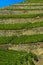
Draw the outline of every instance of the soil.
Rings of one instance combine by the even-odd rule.
[[[18,30],[0,30],[0,36],[7,36],[20,35],[28,35],[39,34],[43,34],[43,27],[38,27],[36,28],[30,29],[26,30],[28,29]]]
[[[39,22],[43,21],[43,17],[39,17],[39,16],[35,18],[29,18],[23,19],[25,18],[17,19],[19,18],[15,19],[14,18],[6,19],[0,19],[0,24],[12,24],[21,23],[25,23],[29,22],[34,23],[35,22]]]

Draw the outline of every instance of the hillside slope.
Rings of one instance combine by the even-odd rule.
[[[42,63],[43,59],[43,58],[41,58],[39,57],[43,57],[42,54],[43,56],[43,0],[27,0],[29,1],[19,4],[15,4],[11,6],[0,9],[0,49],[9,50],[10,53],[10,50],[23,51],[23,52],[26,51],[27,53],[31,51],[32,52],[36,54],[37,54],[40,59],[39,60],[39,61],[34,63],[37,65],[40,65],[38,64],[43,65],[43,61]],[[1,61],[0,63],[1,65],[3,65],[3,63],[1,64]],[[3,50],[2,52],[4,52]],[[0,55],[1,57],[1,53]],[[6,57],[7,59],[7,56]]]

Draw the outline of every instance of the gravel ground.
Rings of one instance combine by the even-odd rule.
[[[14,18],[6,19],[0,19],[0,24],[13,24],[18,23],[22,23],[33,22],[31,23],[43,21],[43,17],[39,17],[39,16],[35,18],[29,18],[23,19],[25,18],[17,19],[19,18],[15,19]]]
[[[20,35],[30,35],[39,34],[43,34],[43,27],[39,27],[37,28],[36,28],[25,30],[26,29],[22,30],[0,30],[0,36],[7,36]]]
[[[32,9],[30,8],[34,9],[39,8],[39,9],[43,8],[43,4],[42,7],[40,4],[39,7],[36,3],[36,6],[32,6],[32,4],[28,5],[30,6],[26,5],[25,6],[23,5],[19,6],[21,5],[16,5],[8,7],[5,8],[8,9],[6,8],[11,9]],[[3,7],[3,9],[4,9],[4,8]]]
[[[38,14],[43,13],[43,10],[39,9],[41,10],[0,10],[0,15],[6,15],[15,14],[13,15],[18,14],[16,15],[23,14]],[[33,7],[33,9],[34,9],[34,8]]]

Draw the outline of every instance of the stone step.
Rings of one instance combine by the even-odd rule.
[[[35,9],[43,9],[43,4],[42,6],[40,5],[33,5],[35,6],[29,5],[13,5],[15,6],[5,7],[7,8],[2,8],[3,11],[4,9],[7,10],[5,9],[10,10],[8,9],[13,10],[17,10],[15,9],[19,10],[22,9],[20,10],[25,9],[30,9],[28,10]],[[1,9],[0,8],[0,10],[1,10]]]
[[[4,19],[0,19],[0,24],[13,24],[20,23],[24,23],[31,22],[31,23],[43,21],[43,17],[37,17],[35,18],[24,18],[26,19],[22,18],[19,18],[15,19],[17,18],[13,19],[15,18]]]
[[[43,27],[38,27],[36,28],[31,29],[25,30],[27,29],[21,30],[0,30],[0,36],[7,36],[20,35],[30,35],[39,34],[43,34]]]
[[[43,10],[19,10],[21,11],[17,10],[0,10],[0,15],[11,15],[9,14],[13,15],[17,15],[26,14],[42,14],[43,12]]]

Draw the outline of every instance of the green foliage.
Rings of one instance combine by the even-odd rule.
[[[34,62],[33,62],[31,57],[28,58],[30,65],[35,65]]]
[[[34,18],[38,16],[41,17],[43,16],[43,13],[39,13],[41,14],[27,14],[15,15],[0,15],[0,19],[7,18]]]
[[[0,37],[0,44],[9,44],[7,43],[16,44],[21,44],[25,43],[23,44],[28,43],[32,43],[39,42],[43,42],[43,34],[37,34],[33,35],[30,35],[26,36],[28,35],[16,36],[9,36],[11,37],[7,36],[8,37],[4,36],[6,37]]]
[[[19,52],[20,51],[15,51],[11,50],[13,51],[9,50],[1,50],[0,48],[0,65],[28,65],[28,61],[29,61],[30,65],[35,65],[33,61],[32,60],[31,56],[29,56],[29,53],[21,51]],[[27,54],[28,55],[27,59],[28,59],[27,61],[26,58]],[[33,52],[33,54],[34,54],[34,53]],[[33,57],[33,59],[34,59],[34,58]]]
[[[13,5],[9,7],[1,8],[0,10],[16,10],[14,11],[26,10],[26,11],[29,10],[43,10],[43,8],[36,8],[32,9],[34,8],[28,8],[31,6],[43,6],[43,4],[33,4],[29,3],[31,4],[27,3],[29,4],[19,4]],[[17,7],[20,6],[24,8],[15,8]],[[13,9],[13,7],[14,7],[14,8]],[[25,9],[25,7],[26,7],[26,8]]]
[[[25,0],[25,2],[33,2],[38,3],[43,2],[43,0]]]
[[[0,42],[1,44],[5,44],[9,43],[12,39],[12,37],[7,36],[9,37],[3,36],[5,37],[0,37]]]
[[[38,61],[38,59],[37,55],[32,53],[33,52],[29,52],[29,57],[30,55],[32,59],[33,57],[35,61]]]
[[[18,8],[18,9],[6,8],[8,10],[13,10],[18,11],[23,10],[27,11],[28,10],[32,11],[35,10],[43,10],[43,8],[33,8],[35,9],[30,8],[26,8],[22,9]],[[43,5],[38,5],[40,6],[41,6]],[[36,6],[37,6],[37,5],[33,5]],[[3,10],[5,10],[4,8]]]
[[[25,10],[26,11],[31,10],[29,11],[38,10],[43,10],[43,8],[33,8],[35,9],[31,8],[21,8],[23,9],[17,8],[16,9],[10,8],[6,8],[4,9],[0,9],[1,10],[10,10],[14,11],[12,10],[18,11]],[[36,5],[29,5],[30,6],[38,6]],[[43,6],[43,5],[37,5],[39,6]],[[28,6],[28,5],[27,5],[27,6]]]
[[[17,30],[26,29],[30,29],[38,27],[43,27],[43,21],[39,21],[41,22],[29,23],[31,22],[26,23],[22,23],[14,24],[0,24],[0,30]]]

